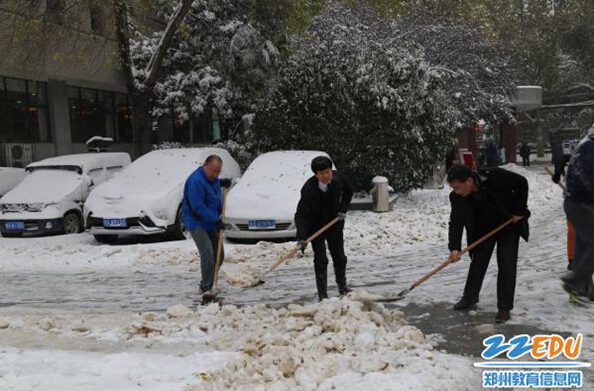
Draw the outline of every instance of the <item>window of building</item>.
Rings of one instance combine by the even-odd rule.
[[[202,144],[206,143],[210,143],[214,140],[218,140],[220,136],[218,117],[209,110],[206,110],[199,115],[195,115],[188,121],[182,123],[175,115],[173,118],[173,141],[184,143]]]
[[[121,142],[132,142],[133,125],[132,118],[132,108],[127,94],[115,93],[114,96],[115,100],[114,105],[115,122],[114,139]]]
[[[126,94],[83,88],[68,86],[68,97],[70,117],[71,133],[71,140],[75,143],[83,143],[93,136],[111,137],[117,142],[132,142],[132,121],[131,108]]]
[[[46,12],[47,18],[50,22],[62,25],[64,22],[64,15],[66,8],[65,0],[46,0]]]
[[[90,24],[92,32],[99,35],[103,35],[105,26],[104,21],[105,17],[103,8],[99,2],[95,1],[91,1],[90,8]]]
[[[47,83],[20,79],[0,77],[0,142],[23,142],[27,143],[42,142],[51,142],[51,137],[49,123],[47,103]]]

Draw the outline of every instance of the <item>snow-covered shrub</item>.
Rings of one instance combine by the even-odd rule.
[[[249,149],[249,145],[241,144],[231,140],[226,141],[217,143],[213,147],[226,149],[237,162],[241,169],[242,173],[244,172],[255,157],[254,153]]]
[[[368,9],[356,12],[340,5],[335,5],[316,18],[304,37],[296,40],[293,53],[283,64],[278,82],[269,93],[269,98],[256,113],[250,138],[257,150],[262,152],[278,149],[313,149],[326,151],[341,170],[347,173],[358,189],[368,189],[371,178],[376,175],[385,175],[398,190],[406,190],[423,185],[428,177],[434,162],[443,157],[453,142],[458,124],[459,113],[441,87],[439,74],[430,68],[421,51],[410,51],[394,46],[386,33],[392,26]]]
[[[156,150],[175,149],[184,148],[184,147],[181,143],[177,142],[171,142],[163,141],[157,144],[153,144],[151,147],[151,150]]]

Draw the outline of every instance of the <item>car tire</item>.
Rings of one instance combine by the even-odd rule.
[[[23,235],[23,233],[21,232],[5,232],[0,234],[3,235],[1,236],[8,238],[13,238],[22,237]]]
[[[117,242],[118,236],[119,235],[93,235],[96,241],[100,243],[107,244],[113,244]]]
[[[82,232],[83,225],[81,219],[77,213],[71,212],[65,215],[63,219],[62,226],[62,232],[65,234],[73,234]]]
[[[170,238],[176,240],[185,240],[190,236],[188,231],[185,228],[182,217],[181,204],[177,211],[176,217],[174,225],[170,227],[169,236]]]

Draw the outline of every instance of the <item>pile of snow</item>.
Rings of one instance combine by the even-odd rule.
[[[145,314],[126,328],[128,338],[162,339],[164,334],[173,339],[175,331],[186,334],[193,329],[202,331],[208,344],[216,350],[240,352],[239,356],[229,362],[225,368],[200,373],[201,382],[185,389],[189,390],[242,389],[309,390],[320,389],[359,389],[364,385],[388,389],[399,384],[406,384],[413,389],[435,390],[446,389],[476,389],[478,376],[467,359],[435,352],[421,331],[406,324],[403,312],[387,309],[380,305],[365,301],[331,299],[318,304],[304,306],[292,305],[277,310],[263,305],[240,308],[229,305],[220,307],[216,304],[199,308],[195,314],[185,310],[178,316],[167,315]]]

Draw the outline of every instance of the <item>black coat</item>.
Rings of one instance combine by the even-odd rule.
[[[474,172],[473,175],[479,191],[466,197],[461,196],[452,191],[449,196],[451,204],[451,211],[449,225],[449,241],[448,246],[450,251],[461,250],[462,231],[466,227],[468,244],[470,244],[489,232],[507,220],[513,215],[524,216],[526,217],[510,227],[515,230],[519,235],[527,241],[529,236],[528,218],[531,214],[527,208],[528,190],[528,182],[523,176],[500,168],[492,168],[481,172],[481,176]]]
[[[335,217],[340,212],[346,213],[350,204],[353,194],[352,188],[346,177],[340,171],[333,171],[333,178],[329,185],[328,193],[323,193],[318,187],[318,180],[315,175],[308,179],[301,190],[301,197],[298,204],[295,216],[295,220],[297,231],[297,237],[300,239],[305,239],[321,228]],[[338,227],[343,227],[343,224],[339,224]]]
[[[531,149],[529,145],[525,144],[520,148],[520,156],[525,157],[529,157],[531,153]]]
[[[581,140],[571,158],[566,180],[566,188],[565,195],[570,201],[594,204],[594,133]]]

